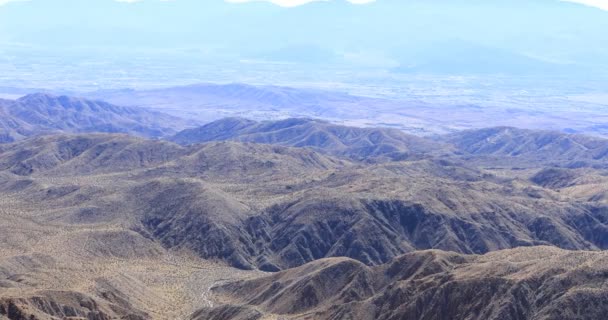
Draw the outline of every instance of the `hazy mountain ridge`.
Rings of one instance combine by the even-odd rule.
[[[276,121],[254,122],[249,120],[234,118],[230,118],[213,122],[199,128],[184,130],[169,139],[180,144],[189,144],[228,140],[259,143],[274,144],[295,147],[308,147],[328,154],[360,160],[380,159],[384,158],[396,160],[410,157],[422,157],[443,152],[450,153],[450,147],[429,140],[406,134],[398,130],[386,128],[359,128],[335,125],[325,121],[310,119],[289,119]]]
[[[102,99],[118,105],[139,106],[206,123],[228,117],[236,117],[262,121],[290,118],[312,118],[359,127],[383,127],[399,129],[407,133],[424,136],[454,133],[464,130],[506,126],[537,130],[554,130],[606,136],[604,123],[606,118],[598,109],[602,104],[592,104],[562,96],[562,91],[547,97],[545,92],[537,94],[543,98],[525,93],[513,93],[506,79],[499,77],[490,80],[500,87],[508,86],[499,90],[510,97],[505,101],[502,93],[495,97],[480,87],[460,89],[456,92],[471,91],[471,96],[445,100],[435,96],[435,92],[411,92],[411,96],[386,96],[382,90],[376,93],[345,93],[338,90],[295,88],[283,86],[246,85],[237,83],[221,84],[201,84],[168,88],[131,90],[111,90],[85,93],[81,94],[94,99]],[[454,81],[442,81],[445,90],[453,90]],[[497,99],[494,104],[486,104],[487,99]],[[415,87],[415,83],[405,83],[405,87]],[[534,80],[529,80],[527,87],[535,85]],[[534,110],[529,109],[530,103],[535,106]],[[481,79],[468,79],[475,82]],[[421,82],[429,79],[422,77]]]
[[[216,120],[248,112],[266,121],[268,115],[281,114],[310,116],[319,117],[348,119],[354,116],[363,117],[371,113],[363,105],[371,105],[380,110],[387,108],[394,107],[395,102],[379,99],[351,95],[347,93],[307,88],[294,88],[282,86],[257,86],[239,83],[218,84],[206,83],[166,88],[141,90],[112,90],[84,93],[84,95],[96,99],[106,100],[118,105],[133,106],[141,106],[171,113],[177,115],[190,115],[199,120],[206,119]]]
[[[258,122],[240,118],[226,118],[192,129],[187,129],[169,138],[171,141],[184,145],[214,141],[235,141],[271,144],[295,147],[308,147],[318,151],[340,157],[345,157],[355,160],[378,160],[382,159],[395,160],[434,158],[450,159],[457,162],[470,161],[476,165],[495,165],[532,167],[555,166],[569,168],[592,167],[606,168],[608,160],[608,140],[579,134],[570,134],[553,131],[529,130],[510,127],[502,127],[468,130],[452,134],[425,138],[406,134],[395,129],[385,128],[359,128],[337,125],[321,120],[301,118]]]
[[[560,159],[571,160],[605,160],[608,156],[608,140],[581,135],[560,133],[555,131],[535,131],[509,127],[492,128],[466,131],[448,136],[447,141],[454,143],[457,147],[472,154],[515,157],[532,155],[542,160],[556,160]]]
[[[507,127],[499,127],[476,130],[469,130],[442,137],[441,141],[452,144],[457,148],[489,164],[504,165],[521,164],[525,166],[530,166],[535,164],[573,168],[584,167],[598,167],[605,168],[608,161],[608,140],[594,137],[576,134],[569,134],[553,131],[529,130]]]
[[[1,135],[4,142],[10,142],[37,135],[57,133],[81,133],[92,132],[125,133],[152,138],[156,138],[172,134],[178,129],[186,127],[188,122],[162,113],[138,108],[116,106],[108,103],[64,96],[56,96],[48,94],[30,94],[16,100],[3,100],[0,104],[0,114],[2,118],[0,122]]]

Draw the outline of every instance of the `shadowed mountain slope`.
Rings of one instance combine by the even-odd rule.
[[[64,96],[55,96],[47,94],[31,94],[16,100],[4,100],[0,102],[0,142],[9,142],[36,135],[55,133],[81,133],[90,132],[125,133],[152,138],[160,137],[174,133],[176,129],[181,129],[187,126],[187,122],[178,118],[156,112],[134,107],[120,107],[100,101],[95,101]]]
[[[219,259],[243,269],[281,270],[326,257],[347,256],[369,265],[383,264],[398,255],[416,250],[433,248],[466,253],[482,253],[519,246],[552,245],[570,249],[603,249],[608,247],[608,212],[602,202],[591,200],[583,203],[520,178],[502,178],[488,172],[447,162],[428,159],[372,164],[353,163],[329,157],[308,149],[235,142],[214,142],[183,147],[169,142],[148,140],[119,135],[88,135],[42,137],[0,146],[0,168],[6,179],[0,188],[16,201],[44,201],[44,206],[55,208],[50,212],[61,216],[50,218],[70,222],[100,223],[125,220],[135,230],[171,249],[187,249],[207,259]]]
[[[143,139],[119,134],[81,134],[73,135],[48,135],[0,145],[0,293],[0,313],[19,312],[26,317],[45,319],[68,317],[154,319],[175,319],[194,314],[195,319],[258,318],[278,313],[313,318],[399,318],[405,315],[433,319],[430,312],[414,307],[419,304],[439,307],[445,300],[441,296],[458,297],[454,292],[464,292],[462,301],[474,301],[479,296],[479,305],[462,305],[461,300],[448,303],[445,311],[463,315],[473,309],[491,320],[499,302],[512,303],[503,293],[528,288],[502,282],[498,269],[480,262],[482,258],[457,254],[482,254],[522,246],[546,245],[576,250],[608,249],[608,208],[604,199],[606,172],[601,168],[480,169],[457,158],[429,157],[375,163],[353,162],[320,153],[312,149],[230,141],[219,141],[183,146],[167,141]],[[233,291],[222,292],[238,304],[226,305],[208,289],[230,280],[259,275],[257,270],[276,271],[300,268],[276,275],[276,290],[260,279],[255,285],[264,290],[253,294],[245,286],[240,297],[233,296]],[[468,282],[442,286],[442,279],[455,278],[468,267],[482,269]],[[454,252],[432,263],[415,250],[439,249]],[[400,281],[412,275],[432,276],[410,286],[400,287]],[[520,307],[533,312],[554,314],[552,306],[538,300],[539,309]],[[483,282],[498,292],[496,298],[487,298],[482,287]],[[517,300],[513,306],[523,306],[531,300]],[[573,295],[572,305],[584,301]],[[332,302],[336,308],[328,308],[322,301]],[[322,283],[327,286],[308,285],[308,281]],[[589,313],[603,309],[591,305]],[[556,302],[562,295],[551,296]]]
[[[573,252],[547,247],[535,247],[500,251],[480,256],[469,256],[439,251],[422,251],[400,256],[386,264],[371,268],[353,260],[341,258],[326,259],[312,262],[301,267],[253,280],[235,282],[214,288],[215,292],[235,305],[201,310],[195,313],[194,319],[203,319],[214,314],[222,310],[231,310],[238,315],[250,314],[256,312],[267,317],[282,317],[288,319],[537,319],[600,319],[608,309],[601,303],[608,294],[606,287],[606,262],[608,258],[605,253]]]
[[[173,136],[170,140],[183,145],[213,141],[231,140],[235,141],[274,144],[295,147],[309,147],[328,154],[346,157],[357,160],[369,160],[373,158],[385,158],[394,160],[425,156],[432,154],[449,153],[450,150],[448,146],[426,139],[406,134],[396,129],[376,128],[360,128],[337,125],[325,121],[309,119],[290,119],[275,121],[258,122],[237,118],[225,118],[198,128],[185,130]]]

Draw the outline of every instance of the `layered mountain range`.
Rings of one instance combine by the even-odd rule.
[[[608,140],[577,135],[501,127],[423,138],[384,128],[356,128],[305,118],[258,122],[234,117],[177,132],[178,126],[163,114],[76,99],[38,95],[1,103],[11,128],[37,128],[26,135],[12,135],[0,148],[0,314],[11,319],[85,318],[90,319],[277,319],[559,319],[568,318],[595,319],[606,310],[599,302],[606,296],[605,255],[600,251],[608,248]],[[115,124],[117,129],[105,130],[104,121]],[[42,98],[47,106],[43,111],[36,106]],[[139,128],[158,128],[153,135]]]

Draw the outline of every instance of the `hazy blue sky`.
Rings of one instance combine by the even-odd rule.
[[[608,11],[608,0],[567,0],[565,1],[580,3],[601,8]],[[327,0],[265,0],[279,5],[286,6],[295,6],[314,1],[329,1]],[[350,2],[355,3],[366,3],[376,1],[374,0],[349,0]],[[244,2],[259,1],[261,0],[228,0],[231,2]],[[132,2],[139,0],[120,0],[125,1]]]
[[[271,2],[278,5],[289,7],[296,6],[315,1],[329,1],[327,0],[267,0],[265,1]],[[349,2],[357,4],[362,4],[372,2],[376,0],[348,0]],[[227,0],[227,1],[237,3],[248,2],[257,1],[255,0]],[[138,1],[136,0],[120,0],[123,1]],[[256,0],[259,1],[261,0]]]
[[[600,8],[604,10],[608,10],[608,0],[570,0],[568,1],[573,2],[580,3]]]
[[[567,1],[581,3],[591,6],[594,6],[608,11],[608,0],[569,0]],[[326,0],[267,0],[267,1],[283,6],[295,6],[303,4],[308,2],[315,1],[328,1]],[[355,3],[365,3],[375,1],[373,0],[349,0],[350,2]],[[0,5],[5,4],[9,2],[22,1],[29,1],[27,0],[0,0]],[[228,0],[231,2],[242,2],[261,1],[265,0]],[[115,1],[128,2],[132,2],[145,1],[143,0],[117,0]],[[51,0],[45,0],[48,1],[53,1]],[[170,1],[172,0],[165,0]]]
[[[413,72],[458,73],[467,72],[536,74],[547,74],[556,70],[563,73],[584,75],[591,71],[608,70],[608,12],[596,8],[608,8],[608,0],[576,0],[590,6],[555,0],[378,0],[363,5],[353,5],[344,0],[321,1],[301,0],[268,0],[264,1],[230,0],[249,3],[233,4],[218,0],[128,0],[134,4],[120,3],[114,0],[8,0],[16,3],[7,5],[7,0],[0,0],[4,5],[0,10],[0,58],[9,61],[29,55],[35,60],[37,53],[31,49],[42,50],[51,49],[59,61],[69,61],[76,55],[83,58],[107,55],[108,50],[123,51],[115,54],[124,61],[146,58],[150,55],[164,56],[184,52],[199,59],[230,61],[262,61],[334,65],[343,64]],[[296,7],[286,9],[267,2]],[[308,1],[314,4],[294,6]],[[368,0],[351,0],[359,4]]]

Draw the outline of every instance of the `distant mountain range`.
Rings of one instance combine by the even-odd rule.
[[[399,160],[434,157],[455,158],[468,157],[496,165],[502,163],[513,165],[533,166],[537,163],[574,167],[605,166],[608,159],[608,141],[604,139],[552,131],[537,131],[505,127],[501,127],[462,131],[458,133],[428,138],[423,138],[406,134],[396,129],[384,128],[360,128],[337,125],[324,121],[309,119],[293,119],[259,122],[237,118],[225,118],[197,128],[184,130],[167,139],[183,145],[218,141],[234,141],[273,144],[294,147],[308,147],[321,152],[354,160],[373,160],[378,161],[382,159]]]
[[[405,134],[397,129],[359,128],[335,125],[324,121],[308,119],[290,119],[275,121],[258,122],[236,118],[229,118],[213,122],[198,128],[185,130],[168,139],[174,142],[184,145],[214,141],[235,141],[260,143],[296,147],[307,147],[336,156],[342,156],[357,160],[372,159],[378,160],[383,158],[404,160],[411,156],[417,157],[444,152],[449,152],[449,146],[415,136]]]
[[[585,162],[602,161],[608,158],[608,142],[604,139],[599,139],[582,135],[565,134],[553,131],[536,131],[504,127],[465,131],[447,136],[446,142],[454,144],[457,148],[477,156],[491,156],[495,158],[528,158],[532,161],[551,162],[569,161],[573,167]]]
[[[277,116],[282,114],[337,118],[342,117],[346,119],[355,115],[363,116],[369,114],[369,110],[363,106],[373,104],[375,108],[381,109],[388,104],[394,105],[395,102],[378,99],[357,96],[345,93],[314,89],[285,87],[279,86],[258,86],[239,83],[223,84],[202,84],[147,90],[109,90],[87,93],[83,95],[96,99],[108,101],[118,105],[133,106],[140,106],[162,110],[176,114],[191,115],[199,118],[203,117],[214,120],[236,114],[243,113],[260,116],[271,115]]]
[[[117,105],[142,107],[205,123],[228,117],[239,117],[261,121],[274,119],[295,118],[315,118],[353,126],[384,127],[395,128],[414,135],[444,134],[462,130],[504,126],[538,130],[550,130],[608,136],[607,128],[604,124],[606,117],[601,112],[602,105],[574,101],[566,98],[531,98],[525,95],[511,97],[518,101],[487,104],[483,102],[467,103],[460,101],[426,100],[420,97],[388,98],[364,96],[337,91],[277,86],[253,85],[233,83],[229,84],[200,84],[165,88],[136,90],[132,89],[106,90],[78,94],[94,100],[103,100]]]
[[[290,118],[282,120],[258,122],[241,118],[225,118],[196,128],[196,122],[139,107],[121,107],[100,101],[46,94],[30,94],[16,100],[0,100],[0,142],[11,142],[29,137],[59,133],[123,133],[150,138],[162,138],[184,145],[217,141],[232,141],[262,143],[293,147],[308,147],[326,154],[357,160],[399,160],[440,156],[451,157],[473,157],[478,164],[483,161],[497,165],[512,160],[524,166],[534,166],[534,162],[551,163],[558,166],[580,167],[602,166],[608,156],[608,145],[605,139],[553,131],[528,130],[509,127],[498,127],[463,131],[451,134],[423,138],[390,128],[361,128],[333,124],[327,121],[308,118]],[[185,96],[192,93],[192,100],[202,96],[217,97],[211,104],[225,103],[227,108],[240,108],[244,104],[257,102],[268,107],[276,106],[307,105],[313,108],[325,108],[335,110],[330,103],[337,103],[336,109],[346,113],[348,106],[377,102],[380,109],[391,105],[391,101],[311,90],[300,90],[276,87],[265,88],[237,85],[206,85],[172,89],[168,89],[171,96],[181,93]],[[143,99],[147,99],[149,94],[144,94]]]
[[[126,107],[120,107],[108,103],[64,96],[57,96],[46,94],[30,94],[16,100],[0,100],[0,142],[10,142],[28,137],[44,134],[61,133],[77,133],[92,132],[123,133],[152,138],[158,138],[174,133],[177,129],[187,127],[187,121],[155,111],[151,111],[140,108]]]

